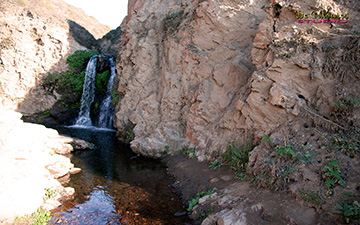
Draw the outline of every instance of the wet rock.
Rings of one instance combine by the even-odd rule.
[[[62,194],[62,198],[64,201],[69,200],[70,200],[74,199],[75,191],[75,189],[71,187],[66,187],[65,189],[64,187],[64,192],[60,193]]]
[[[83,150],[87,149],[92,150],[96,149],[94,148],[96,147],[92,144],[86,141],[76,138],[72,138],[72,140],[68,143],[72,145],[74,149]]]
[[[174,214],[175,217],[179,217],[184,216],[188,213],[186,212],[178,212]]]

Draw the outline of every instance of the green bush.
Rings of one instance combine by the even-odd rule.
[[[111,71],[107,70],[102,73],[98,73],[96,76],[96,91],[97,95],[103,96],[106,95],[107,88],[107,84],[110,77],[110,72]]]
[[[96,51],[78,50],[73,53],[75,54],[70,55],[66,60],[67,63],[71,69],[76,68],[81,68],[88,63],[89,59],[94,55],[98,55],[99,53]]]
[[[69,88],[73,89],[73,90],[81,93],[83,88],[83,82],[85,75],[85,71],[79,72],[81,73],[76,73],[69,71],[65,72],[57,73],[50,74],[43,80],[42,85],[46,87],[50,90],[55,88],[56,89],[65,90],[63,89]]]

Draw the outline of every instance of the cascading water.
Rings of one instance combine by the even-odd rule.
[[[90,116],[90,108],[92,103],[93,103],[95,95],[95,91],[96,71],[97,61],[98,55],[93,55],[95,56],[92,56],[87,65],[84,81],[83,87],[83,91],[80,104],[81,103],[79,115],[76,121],[75,125],[90,126],[92,126],[92,122]]]
[[[76,121],[75,125],[77,125],[89,127],[93,126],[90,114],[91,105],[94,101],[95,97],[96,72],[98,55],[95,56],[92,56],[88,63],[86,70],[84,81],[83,89],[83,93],[81,99],[81,105],[79,115]],[[110,77],[108,81],[107,87],[106,96],[100,105],[99,119],[98,120],[97,127],[103,128],[107,128],[112,129],[112,118],[114,113],[114,109],[112,105],[112,90],[116,74],[114,62],[112,57],[106,56],[102,56],[103,58],[108,59],[110,70]]]
[[[112,128],[112,118],[114,113],[114,109],[112,105],[112,90],[114,83],[116,73],[113,59],[112,57],[108,59],[110,66],[110,77],[108,81],[107,88],[106,96],[104,100],[102,102],[100,108],[98,127],[105,128]]]

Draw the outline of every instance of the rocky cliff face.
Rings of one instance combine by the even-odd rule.
[[[120,78],[120,85],[119,90],[125,94],[123,99],[119,105],[115,119],[116,125],[121,131],[134,127],[135,140],[132,141],[132,149],[145,155],[160,156],[167,145],[174,150],[192,146],[197,148],[200,159],[217,154],[226,146],[226,142],[236,139],[245,130],[245,125],[240,116],[239,109],[249,91],[247,84],[248,80],[255,69],[250,58],[252,43],[259,25],[265,18],[265,13],[261,8],[265,1],[252,4],[245,2],[238,4],[228,1],[199,2],[195,1],[158,1],[143,3],[143,6],[135,11],[128,23],[127,37],[129,40],[120,56],[121,60],[119,64]]]
[[[123,93],[123,98],[116,108],[115,124],[121,136],[132,129],[136,138],[130,143],[134,151],[145,155],[158,157],[168,149],[176,151],[182,148],[195,147],[198,160],[208,160],[223,154],[229,141],[239,141],[248,134],[254,134],[256,144],[264,134],[271,134],[280,143],[286,143],[292,136],[300,136],[309,132],[302,122],[304,118],[312,118],[311,124],[318,122],[326,126],[348,129],[352,126],[358,129],[359,108],[353,106],[351,114],[345,119],[334,116],[334,104],[352,98],[359,98],[356,88],[359,83],[358,56],[359,31],[358,20],[359,5],[347,1],[329,1],[315,0],[298,3],[294,1],[232,1],[228,0],[198,1],[175,0],[167,1],[129,1],[129,12],[126,35],[127,41],[121,48],[117,68],[119,72],[119,92]],[[330,23],[298,22],[296,17],[299,12],[308,15],[315,11],[319,13],[323,10],[332,16],[350,14],[347,23]],[[297,129],[288,130],[296,124]]]
[[[42,78],[49,72],[62,71],[66,69],[65,58],[76,50],[81,50],[86,49],[84,42],[78,37],[85,36],[73,31],[80,27],[86,31],[86,39],[96,41],[94,37],[85,30],[85,28],[94,34],[95,37],[100,37],[110,30],[107,26],[102,25],[92,18],[84,14],[82,10],[73,7],[61,1],[23,1],[7,0],[0,3],[1,12],[0,21],[0,90],[0,99],[2,107],[12,109],[16,109],[25,114],[31,114],[43,111],[51,107],[56,101],[59,96],[55,94],[49,94],[40,87],[36,87]]]

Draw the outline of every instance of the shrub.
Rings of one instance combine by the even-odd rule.
[[[327,165],[322,168],[323,173],[323,177],[325,180],[325,186],[330,190],[335,184],[339,184],[344,187],[346,187],[346,183],[341,176],[341,173],[339,163],[335,160],[329,160],[331,161]]]
[[[94,55],[98,55],[99,53],[95,51],[79,50],[78,50],[73,53],[75,54],[70,55],[66,60],[67,63],[71,69],[76,68],[84,68],[84,64],[86,68],[87,61]]]
[[[249,160],[249,154],[252,150],[253,148],[252,143],[247,143],[240,145],[239,145],[234,142],[229,142],[227,146],[226,151],[223,155],[222,157],[233,170],[238,171],[243,171],[247,169],[247,164]]]

